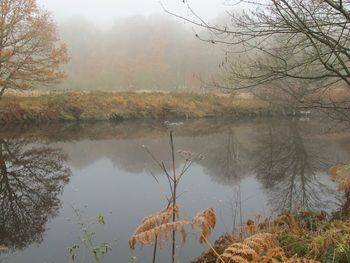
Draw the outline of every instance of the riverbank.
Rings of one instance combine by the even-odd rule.
[[[244,262],[277,262],[296,263],[300,262],[311,263],[343,263],[350,262],[350,231],[349,210],[342,210],[330,215],[327,214],[323,211],[318,212],[304,211],[297,213],[285,213],[272,220],[271,217],[264,219],[258,217],[254,220],[249,220],[241,225],[241,232],[235,235],[226,233],[216,240],[211,249],[204,253],[191,263]]]
[[[255,98],[243,99],[234,98],[230,96],[221,96],[210,94],[178,93],[140,93],[122,92],[118,93],[98,92],[85,93],[81,92],[68,92],[70,93],[55,94],[23,97],[25,96],[5,96],[0,102],[0,123],[43,122],[68,121],[118,121],[134,119],[160,119],[165,120],[173,118],[200,118],[230,116],[234,118],[252,116],[272,116],[281,115],[281,111],[272,107],[267,103],[259,100]]]

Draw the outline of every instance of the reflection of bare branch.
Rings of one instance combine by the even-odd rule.
[[[322,149],[320,145],[314,149],[310,145],[306,146],[298,128],[297,123],[292,121],[286,127],[274,126],[274,125],[267,127],[265,131],[259,133],[259,147],[255,153],[256,163],[255,165],[258,179],[262,181],[263,185],[270,193],[271,201],[276,210],[293,210],[304,209],[323,208],[322,198],[325,193],[330,191],[328,187],[318,180],[316,175],[318,171],[326,170],[330,164],[328,160],[328,156],[322,156]]]
[[[64,164],[67,158],[59,149],[53,149],[46,147],[35,147],[25,140],[8,140],[0,139],[0,207],[1,211],[0,218],[0,243],[5,245],[12,249],[19,248],[23,248],[33,242],[40,242],[45,229],[45,224],[50,217],[54,216],[59,206],[60,202],[57,196],[62,190],[63,185],[67,183],[70,175],[70,171]]]
[[[202,164],[206,166],[209,174],[215,175],[215,180],[219,180],[226,183],[230,182],[235,184],[241,181],[244,176],[246,176],[250,166],[249,161],[249,153],[242,143],[240,143],[234,131],[230,130],[229,132],[224,134],[222,141],[217,150],[213,156],[209,155],[206,162]]]
[[[320,103],[324,103],[324,92],[331,88],[332,92],[340,87],[348,94],[350,83],[350,14],[350,5],[348,1],[280,0],[238,0],[230,2],[230,7],[235,6],[234,12],[227,12],[220,22],[208,22],[204,20],[187,3],[188,16],[179,15],[163,7],[165,11],[175,17],[190,23],[199,29],[195,36],[200,40],[215,44],[220,44],[225,50],[226,56],[220,65],[224,70],[226,77],[222,84],[212,81],[211,85],[219,89],[238,91],[244,88],[283,106],[285,99],[292,101],[292,106],[315,107],[313,103],[305,103],[318,97]],[[332,117],[339,113],[342,118],[350,118],[344,111],[333,111]],[[334,109],[327,107],[329,112]]]

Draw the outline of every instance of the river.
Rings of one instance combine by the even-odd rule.
[[[86,225],[90,230],[96,232],[93,238],[94,243],[111,242],[112,248],[102,262],[132,262],[132,258],[139,262],[151,262],[153,247],[136,248],[133,252],[128,247],[128,240],[144,216],[163,209],[167,202],[165,197],[168,193],[167,180],[145,149],[145,147],[168,168],[170,164],[169,130],[160,122],[147,122],[125,122],[117,124],[106,122],[8,126],[0,128],[0,210],[0,246],[8,247],[8,251],[0,251],[0,262],[19,263],[58,263],[70,261],[69,248],[76,244],[81,246],[79,224],[73,209],[78,209],[83,221],[94,221],[100,214],[105,218],[105,224]],[[299,209],[330,211],[337,208],[339,194],[327,171],[330,166],[339,163],[350,163],[350,133],[333,128],[334,124],[323,121],[302,119],[275,119],[252,120],[186,120],[183,125],[174,130],[175,151],[184,150],[204,157],[195,161],[183,177],[179,187],[181,211],[183,219],[189,219],[204,208],[211,207],[216,210],[217,224],[210,238],[212,242],[223,233],[232,231],[242,220]],[[177,253],[179,262],[190,262],[208,247],[197,243],[198,234],[190,230],[187,240],[183,245],[178,236]],[[157,251],[157,262],[169,262],[169,247]],[[83,249],[77,249],[76,262],[91,262]],[[180,170],[186,159],[180,154],[176,154],[176,167]]]

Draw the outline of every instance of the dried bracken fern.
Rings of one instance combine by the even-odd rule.
[[[260,233],[276,233],[280,231],[280,227],[278,223],[273,219],[270,217],[264,218],[259,215],[257,215],[255,219],[248,219],[247,221],[240,225],[240,234],[239,232],[240,237],[247,237]]]
[[[217,258],[218,258],[218,255],[221,255],[227,247],[231,245],[232,243],[239,242],[237,238],[231,234],[227,233],[223,235],[218,239],[215,242],[210,248],[208,251],[202,253],[199,257],[192,261],[190,262],[193,263],[215,263]]]
[[[341,178],[338,183],[338,186],[339,190],[344,191],[350,191],[350,174],[347,174]]]
[[[216,217],[214,209],[208,208],[199,213],[190,221],[183,220],[181,221],[169,222],[172,218],[173,213],[177,214],[177,218],[179,218],[179,210],[178,205],[174,207],[170,207],[159,212],[150,215],[144,218],[141,224],[137,228],[134,233],[129,240],[129,245],[131,249],[135,249],[136,244],[139,243],[142,245],[154,244],[156,241],[160,248],[162,248],[163,243],[167,244],[169,235],[171,233],[174,231],[182,235],[183,242],[185,242],[187,233],[186,226],[191,226],[193,230],[195,226],[199,227],[201,232],[200,237],[200,243],[204,242],[208,237],[215,226],[216,222]]]
[[[237,263],[249,263],[252,262],[248,260],[243,257],[239,256],[232,256],[228,262]]]
[[[278,224],[281,230],[283,225],[288,228],[288,232],[290,232],[299,237],[301,236],[303,232],[299,220],[297,220],[293,214],[287,213],[288,214],[283,214],[279,216],[275,222],[277,224]]]
[[[245,227],[247,232],[250,236],[256,234],[258,229],[256,224],[253,220],[249,219],[246,223]]]
[[[285,254],[283,249],[279,246],[278,242],[273,234],[267,233],[261,233],[252,236],[246,239],[242,242],[237,242],[230,245],[221,255],[221,259],[217,259],[216,263],[244,263],[248,262],[261,263],[273,263],[278,262],[299,263],[319,263],[318,261],[301,258],[292,258],[288,259]]]
[[[257,234],[250,237],[246,239],[242,242],[234,243],[225,250],[221,256],[224,262],[236,263],[243,262],[262,262],[263,258],[263,255],[266,255],[269,249],[275,249],[278,247],[278,243],[273,234],[265,233],[260,233],[262,234]]]
[[[277,248],[270,249],[268,250],[266,255],[263,260],[263,263],[273,263],[285,262],[287,258],[284,251],[281,247],[275,247]]]
[[[285,261],[282,262],[289,263],[321,263],[320,261],[312,260],[313,259],[299,258],[293,258],[289,259]]]
[[[179,218],[179,208],[180,207],[176,206],[175,207],[171,206],[172,207],[166,208],[164,209],[159,212],[149,215],[142,220],[142,222],[135,231],[134,235],[140,234],[141,233],[152,229],[163,224],[165,224],[169,222],[172,217],[173,213],[175,213]]]
[[[213,208],[208,208],[199,213],[194,217],[193,216],[192,222],[194,225],[198,225],[201,229],[201,231],[199,241],[201,243],[205,242],[206,240],[210,235],[213,228],[215,227],[216,223],[216,217],[215,212]]]
[[[257,234],[250,237],[244,240],[242,243],[254,249],[258,254],[267,252],[269,250],[267,249],[272,249],[277,247],[278,245],[278,243],[276,239],[273,234],[265,233],[260,233],[262,234]]]
[[[242,243],[235,243],[228,247],[221,256],[221,258],[226,262],[236,262],[235,259],[242,258],[249,262],[255,261],[254,262],[258,261],[260,257],[258,253],[252,248]]]
[[[138,241],[143,247],[143,245],[154,244],[157,239],[159,247],[162,248],[163,240],[166,245],[168,242],[168,235],[174,231],[176,232],[180,232],[182,234],[183,240],[186,238],[186,232],[185,227],[188,225],[192,225],[192,221],[175,221],[177,222],[166,223],[143,232],[138,234],[133,235],[129,240],[129,245],[131,249],[135,249],[135,247]]]

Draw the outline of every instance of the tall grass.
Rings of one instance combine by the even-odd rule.
[[[270,108],[267,104],[256,99],[235,99],[232,97],[220,97],[215,95],[188,93],[140,93],[122,92],[118,93],[96,92],[87,93],[79,92],[70,92],[68,93],[33,96],[5,96],[0,103],[0,122],[29,122],[38,121],[42,122],[57,121],[73,121],[110,120],[119,121],[129,119],[157,119],[180,118],[195,118],[225,116],[253,115],[255,116],[259,115],[278,114],[278,111]]]

